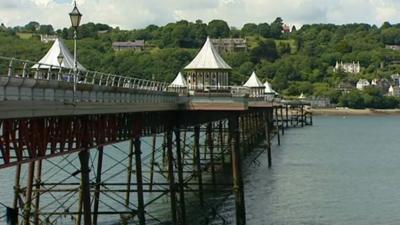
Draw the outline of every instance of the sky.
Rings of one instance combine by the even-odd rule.
[[[400,23],[400,0],[77,0],[78,7],[83,15],[82,23],[91,22],[108,24],[114,27],[118,26],[123,29],[143,28],[150,24],[162,25],[182,19],[193,21],[200,19],[207,23],[213,19],[222,19],[228,22],[230,26],[241,28],[243,24],[251,22],[256,23],[266,22],[270,23],[277,17],[282,17],[286,24],[299,26],[312,23],[332,23],[336,24],[355,23],[368,23],[380,26],[383,22]],[[24,25],[31,21],[36,21],[42,24],[52,24],[56,29],[71,26],[68,14],[72,9],[73,0],[0,0],[0,22],[8,26]]]

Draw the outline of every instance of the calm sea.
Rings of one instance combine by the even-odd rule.
[[[400,150],[399,146],[400,126],[400,117],[396,116],[336,117],[314,117],[314,126],[301,129],[293,129],[287,130],[281,146],[277,146],[274,139],[273,154],[273,166],[271,170],[267,166],[267,157],[264,153],[255,159],[255,153],[246,160],[244,165],[247,220],[249,225],[395,225],[400,224]],[[9,192],[13,181],[13,171],[0,172],[0,200],[9,204],[11,200]],[[216,213],[226,219],[226,224],[234,224],[234,208],[231,196]],[[219,218],[211,224],[222,224]],[[165,209],[168,213],[168,201],[165,201]],[[193,217],[190,221],[197,221]]]
[[[248,224],[255,225],[390,225],[400,225],[400,117],[396,116],[360,116],[356,117],[314,117],[315,125],[304,129],[290,129],[282,140],[282,147],[275,146],[273,153],[273,168],[268,170],[265,153],[258,159],[262,163],[258,166],[247,165],[246,170],[245,186],[247,218]],[[227,210],[225,214],[231,214],[233,210]]]

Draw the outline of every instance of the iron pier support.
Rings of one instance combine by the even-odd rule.
[[[194,146],[195,144],[194,148],[195,154],[194,153],[196,168],[196,175],[198,179],[198,193],[200,202],[200,206],[203,207],[204,205],[203,189],[202,174],[202,168],[201,161],[200,156],[201,158],[200,151],[200,126],[195,126],[194,129]]]
[[[133,141],[135,149],[135,159],[136,171],[137,191],[138,211],[139,224],[141,225],[145,225],[145,210],[143,192],[143,185],[142,168],[141,153],[142,155],[141,148],[141,143],[140,138],[136,137]]]
[[[98,158],[97,167],[96,180],[94,197],[94,201],[93,218],[93,225],[97,225],[98,217],[98,213],[100,198],[101,185],[101,181],[103,158],[103,147],[98,147]]]
[[[81,181],[82,179],[81,186],[82,201],[83,207],[83,211],[84,225],[92,225],[91,213],[90,186],[90,182],[89,175],[90,171],[89,166],[89,158],[90,156],[89,149],[85,149],[79,153],[79,158],[81,166]]]
[[[238,120],[238,116],[235,115],[229,118],[229,130],[232,137],[231,140],[231,146],[232,164],[233,186],[233,190],[235,198],[236,214],[236,225],[245,225],[246,223],[245,201],[244,200],[244,188],[242,177],[241,169],[240,150],[240,133]]]
[[[172,219],[172,223],[173,225],[177,225],[177,220],[178,222],[177,215],[177,210],[176,193],[174,172],[173,157],[173,143],[172,139],[173,134],[171,130],[172,129],[168,129],[167,134],[167,153],[168,169],[168,173],[170,197]]]
[[[178,182],[179,202],[179,215],[178,219],[179,225],[186,225],[186,212],[185,205],[184,182],[183,169],[183,165],[181,147],[181,135],[180,128],[178,127],[174,129],[175,136],[176,156],[176,161],[178,173]]]

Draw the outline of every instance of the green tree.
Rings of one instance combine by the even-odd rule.
[[[271,39],[267,39],[263,41],[261,40],[259,40],[257,44],[258,44],[256,48],[251,49],[250,54],[251,59],[253,63],[258,63],[263,59],[270,60],[268,61],[273,61],[277,59],[278,55],[275,41]]]
[[[229,37],[230,33],[230,29],[228,25],[225,21],[221,20],[213,20],[209,22],[208,27],[208,35],[213,38],[222,38]]]
[[[39,29],[40,25],[39,23],[35,21],[32,21],[30,22],[24,26],[24,27],[27,32],[35,32]]]
[[[278,19],[277,17],[273,23],[271,23],[271,37],[278,39],[281,38],[282,34],[283,26],[283,21],[279,16]]]
[[[40,25],[39,32],[41,34],[48,34],[46,35],[54,34],[54,30],[52,25]]]
[[[243,29],[242,27],[241,33],[243,37],[248,36],[253,36],[258,34],[258,26],[256,24],[252,23],[246,23],[245,25],[244,23]]]
[[[267,23],[260,23],[258,26],[258,34],[263,37],[266,38],[270,38],[271,36],[271,28],[269,24]]]

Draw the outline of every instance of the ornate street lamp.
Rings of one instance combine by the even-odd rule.
[[[59,82],[61,79],[62,65],[64,58],[64,57],[61,51],[60,52],[58,56],[57,55],[57,60],[59,64],[59,68],[60,67],[59,69],[58,78]]]
[[[64,57],[62,53],[60,52],[58,56],[57,55],[57,60],[59,64],[60,68],[61,68]]]
[[[77,82],[76,78],[77,76],[77,31],[81,21],[82,15],[78,9],[76,3],[76,1],[74,1],[74,7],[71,13],[69,13],[69,14],[71,21],[72,26],[74,30],[74,66],[73,89],[73,100],[75,101],[76,84]]]

